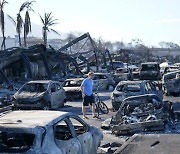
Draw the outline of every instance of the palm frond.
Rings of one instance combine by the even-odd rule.
[[[14,18],[7,14],[8,17],[12,22],[16,27],[16,22]]]
[[[45,21],[44,20],[41,16],[39,13],[39,15],[41,20],[44,26]]]
[[[21,6],[19,12],[22,12],[27,6],[29,2],[24,2]]]
[[[17,33],[21,33],[21,32],[23,25],[23,20],[19,12],[17,15],[17,22],[16,29]]]
[[[29,13],[30,12],[26,11],[25,18],[24,26],[26,35],[30,34],[28,33],[31,32],[31,23]]]
[[[60,36],[61,36],[60,33],[55,30],[50,28],[50,30]]]

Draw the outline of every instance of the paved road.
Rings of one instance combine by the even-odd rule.
[[[110,97],[111,91],[104,91],[99,93],[100,98],[104,101],[110,110],[109,114],[101,114],[99,119],[96,119],[92,118],[92,116],[90,108],[87,108],[87,115],[89,118],[90,119],[85,119],[86,122],[91,125],[95,126],[100,129],[103,133],[104,134],[104,138],[101,144],[102,145],[107,143],[111,143],[115,141],[122,143],[128,138],[121,137],[117,137],[109,133],[111,132],[103,130],[101,128],[101,123],[108,118],[110,118],[116,114],[116,112],[114,112],[110,109],[112,109],[111,100],[110,102]],[[78,100],[80,101],[76,101],[68,102],[66,103],[65,107],[59,109],[62,111],[66,111],[71,112],[78,114],[82,119],[81,105],[82,107],[82,100]],[[178,97],[168,96],[164,96],[164,100],[172,101],[174,104],[175,109],[176,111],[179,110],[180,112],[180,96]]]

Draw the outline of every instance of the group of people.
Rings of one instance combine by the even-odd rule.
[[[88,77],[84,79],[81,85],[82,98],[83,98],[82,110],[83,118],[85,119],[89,119],[86,115],[86,106],[92,105],[91,106],[92,112],[92,116],[93,118],[97,118],[97,115],[95,113],[95,99],[93,93],[93,72],[89,72],[88,75]]]

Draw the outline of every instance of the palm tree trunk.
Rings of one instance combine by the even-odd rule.
[[[5,40],[6,38],[3,31],[3,39],[1,47],[1,49],[6,49]]]
[[[19,41],[19,45],[21,48],[21,37],[19,32],[18,37]]]
[[[25,48],[27,44],[26,43],[26,32],[24,27],[24,46]]]
[[[43,30],[43,36],[44,44],[47,48],[47,31],[45,30]]]

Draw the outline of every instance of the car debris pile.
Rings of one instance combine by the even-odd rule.
[[[174,111],[171,102],[164,101],[164,103],[157,95],[151,94],[146,94],[144,95],[132,96],[125,99],[123,101],[118,111],[115,116],[109,122],[112,129],[112,133],[119,136],[120,135],[129,135],[137,132],[158,131],[163,131],[165,130],[166,124],[172,124],[174,120]],[[106,124],[102,124],[101,128],[106,129],[108,128],[107,122]]]

